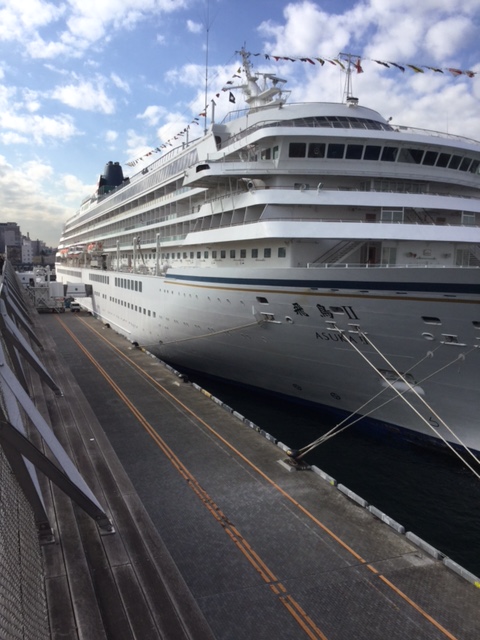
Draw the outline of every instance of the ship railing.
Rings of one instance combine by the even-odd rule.
[[[263,120],[252,125],[233,135],[224,141],[223,145],[232,143],[244,138],[259,129],[278,126],[279,127],[297,127],[345,130],[350,129],[384,130],[390,132],[409,133],[425,135],[435,137],[440,137],[458,141],[478,144],[477,140],[463,136],[432,130],[401,125],[383,123],[380,121],[371,120],[370,122],[358,122],[346,120],[342,121],[333,121],[329,122],[324,120],[315,121],[315,116],[310,116],[306,118],[299,117],[288,120],[284,120],[280,118],[271,118]],[[228,113],[222,123],[227,123],[240,117],[248,115],[250,109],[246,109]],[[312,103],[289,103],[289,106],[312,106]],[[322,105],[329,104],[336,107],[338,103],[322,103]],[[271,112],[271,106],[266,105],[265,110]]]
[[[169,242],[182,241],[188,234],[213,229],[236,227],[263,222],[289,222],[302,223],[306,222],[348,224],[354,223],[359,224],[408,225],[464,228],[479,229],[480,225],[464,224],[459,223],[453,224],[447,221],[437,222],[428,221],[390,220],[386,221],[381,219],[371,220],[346,218],[322,217],[308,218],[294,217],[264,216],[260,218],[244,220],[232,219],[228,223],[213,227],[206,225],[200,225],[198,229],[192,228],[186,233],[166,236],[162,235],[162,243]],[[120,234],[125,235],[135,232],[140,238],[142,245],[146,243],[153,244],[156,240],[156,234],[161,232],[163,227],[159,226],[160,222],[172,223],[175,218],[170,218],[166,220],[157,220],[146,223],[142,223],[142,227],[148,235],[144,237],[138,227],[124,228],[111,234],[102,236],[104,251],[116,250],[116,241]],[[133,242],[120,240],[120,247],[131,247]],[[194,218],[190,222],[200,221],[202,218]],[[175,219],[181,220],[183,216],[179,216]]]
[[[244,193],[245,189],[233,189],[227,193],[203,200],[184,207],[182,198],[176,201],[180,211],[147,221],[137,221],[124,227],[122,231],[160,224],[168,219],[177,219],[197,213],[204,204],[210,204],[228,197],[235,197]],[[170,201],[175,201],[175,197],[179,197],[191,190],[187,187],[182,187],[171,194],[163,195],[144,203],[135,209],[131,217],[143,214],[163,202]],[[367,193],[395,193],[419,195],[420,194],[436,196],[444,198],[462,198],[466,200],[479,200],[480,198],[476,196],[460,194],[448,194],[433,192],[415,192],[371,189]],[[101,233],[103,227],[112,224],[113,219],[104,220],[94,219],[84,223],[81,233],[91,235],[92,231]],[[322,192],[326,191],[351,192],[365,193],[365,190],[347,186],[333,186],[329,187],[323,187]],[[72,229],[70,234],[66,228],[64,240],[67,244],[75,242],[78,235],[77,229]],[[292,185],[284,186],[268,186],[268,191],[292,190]],[[312,192],[319,189],[314,185],[310,188],[305,189]],[[436,224],[432,222],[421,222],[417,224]],[[261,191],[265,187],[257,187],[255,191]]]
[[[457,269],[480,269],[480,266],[461,265],[451,264],[448,265],[429,262],[424,264],[413,263],[397,264],[383,264],[353,263],[307,263],[306,267],[310,269],[327,269],[331,268],[340,269],[412,269],[423,269],[427,268],[440,269],[452,268]]]

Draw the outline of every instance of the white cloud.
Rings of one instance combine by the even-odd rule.
[[[197,34],[202,32],[203,30],[203,25],[199,23],[197,23],[191,20],[187,20],[187,30],[191,33]]]
[[[146,121],[148,125],[152,126],[156,126],[160,120],[168,111],[163,107],[155,105],[151,105],[146,108],[142,114],[137,115],[137,118],[142,119]]]
[[[53,3],[42,0],[3,0],[3,7],[0,11],[0,40],[20,42],[27,54],[33,58],[50,59],[61,56],[81,56],[94,45],[104,47],[115,32],[132,28],[155,15],[167,14],[184,9],[188,5],[188,0],[115,0],[70,0],[57,6]]]
[[[70,174],[60,175],[59,182],[63,190],[64,196],[66,201],[71,202],[76,207],[82,200],[93,192],[95,188],[94,184],[87,185],[83,184],[76,176]]]
[[[132,129],[127,130],[127,155],[132,159],[136,159],[140,157],[152,148],[148,145],[147,137],[139,134]]]
[[[8,145],[32,142],[43,145],[47,139],[51,140],[64,141],[69,139],[78,133],[71,117],[64,114],[59,114],[52,116],[38,114],[40,105],[38,92],[25,89],[19,92],[16,87],[0,85],[0,136],[3,143]]]
[[[474,25],[468,17],[464,16],[453,16],[435,23],[428,30],[425,37],[425,41],[426,49],[433,54],[435,60],[439,60],[452,57],[461,47],[462,43],[469,40],[476,35],[476,30]]]
[[[114,85],[118,88],[126,92],[126,93],[130,93],[130,88],[128,82],[127,82],[123,80],[115,73],[111,73],[110,77]]]
[[[90,111],[99,112],[106,114],[112,114],[115,110],[115,101],[107,96],[101,80],[95,82],[83,80],[75,84],[71,84],[57,87],[51,92],[51,97],[73,108]]]
[[[188,124],[185,120],[185,116],[179,113],[169,112],[165,118],[165,124],[158,128],[157,131],[158,140],[162,142],[167,142],[179,134]],[[178,140],[181,141],[181,135]],[[178,144],[179,142],[174,143]]]
[[[54,246],[58,240],[60,228],[65,218],[73,212],[59,203],[56,199],[45,192],[46,181],[53,176],[53,169],[48,165],[43,165],[39,161],[27,163],[16,168],[12,167],[4,157],[0,157],[0,194],[3,219],[18,220],[18,211],[23,212],[20,223],[22,234],[29,232],[31,238],[39,238]]]
[[[111,143],[115,142],[118,138],[118,132],[112,130],[108,130],[105,134],[105,140],[110,143]]]
[[[8,41],[17,40],[22,40],[25,35],[33,33],[37,29],[45,26],[59,19],[63,14],[65,10],[65,5],[56,6],[42,0],[23,0],[19,3],[18,0],[3,0],[0,12],[0,40]]]

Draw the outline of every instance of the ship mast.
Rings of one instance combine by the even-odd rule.
[[[285,102],[286,96],[291,92],[283,90],[283,86],[287,81],[270,73],[253,73],[251,64],[249,58],[250,54],[243,48],[238,53],[241,55],[246,78],[246,83],[239,87],[230,87],[233,88],[240,88],[244,91],[245,100],[251,109],[275,105],[281,107]]]
[[[205,68],[205,80],[204,103],[204,133],[206,136],[207,130],[207,111],[208,89],[208,75],[209,53],[209,33],[210,29],[209,8],[209,2],[207,2],[206,29],[206,45]]]
[[[345,79],[345,83],[343,99],[346,104],[351,105],[358,105],[358,98],[353,96],[352,69],[354,65],[353,59],[357,59],[359,65],[360,56],[355,55],[348,53],[340,53],[339,56],[346,60],[347,64],[345,71],[346,76]]]

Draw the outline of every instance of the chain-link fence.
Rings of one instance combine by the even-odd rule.
[[[44,577],[41,550],[32,510],[19,485],[3,452],[0,447],[0,639],[5,640],[48,640],[50,636],[46,604]]]

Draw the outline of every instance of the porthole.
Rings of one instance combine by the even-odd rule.
[[[427,324],[437,325],[441,325],[441,321],[440,319],[436,317],[426,316],[422,316],[422,320]]]
[[[289,316],[285,316],[285,321],[288,323],[292,324],[294,323],[293,319]]]
[[[480,329],[480,321],[472,321],[473,326],[477,329]]]
[[[263,304],[268,304],[268,300],[265,297],[257,296],[256,299],[258,303]]]
[[[422,336],[425,340],[432,341],[435,339],[432,333],[425,332],[421,334],[423,335]]]

